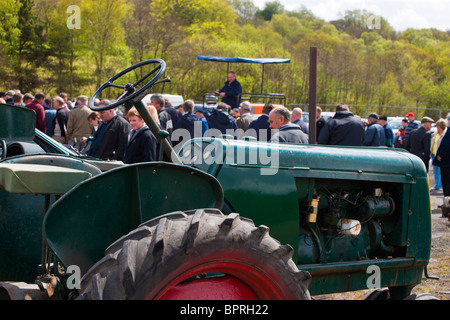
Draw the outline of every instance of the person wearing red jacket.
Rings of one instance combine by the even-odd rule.
[[[36,115],[36,128],[44,133],[46,133],[45,111],[43,106],[42,105],[46,97],[44,93],[40,92],[38,92],[35,96],[33,101],[32,101],[26,105],[26,108],[30,109],[34,111]]]

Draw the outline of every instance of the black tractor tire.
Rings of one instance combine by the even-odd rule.
[[[383,288],[381,289],[376,289],[365,294],[362,300],[377,300],[382,301],[389,300],[391,299],[388,288]]]
[[[446,207],[447,206],[442,206],[441,209],[442,213],[441,217],[444,218],[450,217],[448,213],[449,213],[450,209],[450,208]]]
[[[389,293],[389,289],[387,288],[381,288],[383,289],[378,289],[370,292],[364,296],[362,300],[391,300],[391,297]],[[412,294],[404,298],[403,300],[439,300],[437,297],[432,295],[433,294],[425,293],[419,293],[417,294]]]
[[[251,288],[259,299],[265,300],[276,299],[299,300],[311,299],[308,289],[311,277],[308,272],[299,271],[292,259],[293,249],[288,245],[282,245],[269,235],[269,229],[265,226],[255,227],[252,221],[240,217],[236,212],[225,216],[217,209],[203,209],[184,212],[170,213],[144,223],[135,230],[118,240],[105,250],[105,256],[82,277],[80,293],[77,299],[84,300],[130,300],[159,299],[174,286],[192,278],[193,272],[206,273],[218,272],[233,276]]]

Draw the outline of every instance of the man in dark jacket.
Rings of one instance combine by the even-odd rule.
[[[173,135],[172,140],[174,147],[179,143],[181,148],[181,142],[186,142],[186,139],[191,139],[195,137],[202,137],[202,124],[199,118],[193,113],[194,107],[194,102],[191,100],[187,100],[182,104],[180,108],[183,108],[184,114],[179,118],[177,123]],[[181,129],[183,129],[186,131],[178,133],[180,132],[176,131]],[[184,133],[189,132],[189,137]],[[180,140],[179,137],[186,138]],[[197,131],[195,126],[197,123]]]
[[[52,107],[56,110],[56,115],[53,121],[53,131],[52,129],[53,134],[52,138],[59,142],[63,144],[67,144],[67,138],[66,134],[67,126],[69,115],[69,110],[65,106],[65,101],[60,97],[58,96],[53,99]]]
[[[299,126],[305,134],[309,134],[309,129],[308,125],[304,122],[303,117],[303,111],[302,109],[297,107],[292,110],[291,119],[292,117],[292,124],[295,124]]]
[[[329,120],[321,130],[318,140],[318,144],[331,145],[357,146],[361,146],[364,140],[365,130],[362,121],[351,112],[349,110],[348,106],[344,104],[340,104],[336,106],[336,112],[333,118]]]
[[[236,79],[236,74],[232,71],[228,73],[228,80],[220,91],[215,93],[223,99],[221,101],[229,105],[233,109],[238,108],[241,102],[241,98],[242,88],[240,83]]]
[[[164,104],[165,112],[166,110],[169,114],[171,118],[173,127],[175,128],[177,124],[177,122],[179,118],[179,113],[175,107],[171,104],[168,98],[164,98]]]
[[[428,117],[424,117],[421,121],[421,125],[418,129],[414,129],[410,134],[408,138],[405,143],[405,149],[411,153],[421,158],[425,165],[427,172],[428,172],[430,158],[431,148],[431,133],[430,131],[434,120]]]
[[[271,139],[271,142],[287,143],[308,144],[308,139],[305,133],[301,129],[298,125],[292,124],[290,121],[290,113],[288,109],[284,107],[278,107],[270,112],[269,117],[270,129],[278,129],[278,132],[275,133]]]
[[[217,109],[207,110],[204,114],[208,122],[209,129],[215,129],[219,130],[223,134],[235,134],[237,129],[236,119],[229,114],[227,110],[228,110],[229,106],[222,102],[218,104]]]
[[[368,121],[368,126],[365,133],[365,136],[363,144],[365,146],[385,146],[385,132],[383,127],[378,123],[378,120],[379,116],[375,113],[371,113],[367,119]]]
[[[89,155],[104,160],[115,160],[122,161],[128,141],[128,135],[131,129],[129,122],[121,116],[118,116],[115,109],[109,109],[111,110],[101,111],[99,113],[102,123],[94,135],[92,146],[89,151]],[[111,104],[108,100],[103,100],[99,106]]]
[[[390,148],[393,148],[394,144],[394,135],[393,131],[391,127],[387,121],[387,116],[383,115],[380,115],[378,121],[380,125],[384,128],[385,134],[385,145]]]
[[[156,109],[158,113],[159,121],[159,125],[162,130],[168,131],[170,135],[171,134],[173,130],[173,123],[172,118],[170,114],[167,110],[165,106],[165,100],[161,94],[156,94],[151,96],[151,105],[153,105]]]
[[[189,131],[191,139],[192,138],[196,137],[195,136],[194,126],[196,122],[201,120],[193,113],[194,107],[194,102],[191,100],[186,100],[181,106],[182,110],[183,108],[184,113],[180,118],[177,123],[177,125],[173,128],[178,129],[184,129],[188,131]],[[197,136],[197,137],[201,137],[200,132]],[[201,127],[201,123],[199,123],[200,129]]]
[[[322,114],[322,110],[320,106],[316,106],[316,144],[321,131],[321,130],[325,125],[326,124],[326,120],[322,117],[321,112]]]
[[[412,130],[420,128],[419,127],[419,126],[415,121],[415,115],[413,112],[410,112],[404,116],[408,119],[408,123],[405,129],[403,137],[404,142],[409,139],[409,136]]]
[[[245,136],[251,136],[255,137],[258,141],[262,141],[266,142],[271,140],[271,132],[269,120],[269,115],[271,111],[272,111],[274,107],[270,102],[264,105],[262,110],[262,114],[256,119],[251,122]]]

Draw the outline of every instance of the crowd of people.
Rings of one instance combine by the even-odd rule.
[[[104,160],[117,160],[126,163],[133,163],[157,160],[160,147],[158,140],[149,129],[139,112],[130,104],[125,104],[123,113],[116,108],[98,112],[92,111],[88,106],[88,97],[82,95],[71,101],[64,92],[52,98],[39,91],[36,95],[24,94],[13,90],[1,93],[0,102],[34,110],[36,114],[36,128],[50,136],[60,143],[68,145],[88,155]],[[159,128],[169,133],[168,140],[173,146],[182,145],[183,140],[201,136],[217,136],[221,134],[231,134],[236,139],[242,139],[247,136],[254,137],[257,141],[286,143],[309,144],[309,126],[304,122],[302,108],[295,108],[291,111],[284,107],[275,107],[270,103],[265,104],[261,115],[255,119],[252,114],[252,105],[246,100],[233,107],[225,102],[227,96],[234,104],[237,100],[234,91],[228,95],[221,94],[222,100],[215,108],[196,108],[193,100],[186,100],[182,105],[175,107],[160,94],[152,95],[147,110]],[[402,127],[395,134],[389,125],[386,116],[372,113],[365,120],[352,113],[346,104],[341,103],[336,106],[334,116],[327,121],[322,118],[320,106],[316,110],[316,140],[318,144],[350,146],[379,146],[391,148],[403,148],[422,159],[427,171],[431,162],[436,182],[433,189],[444,191],[444,196],[450,196],[450,135],[446,135],[449,123],[443,119],[436,121],[436,132],[432,134],[430,130],[435,121],[429,117],[423,117],[418,126],[414,113],[408,112],[402,122]],[[237,82],[234,73],[229,73],[229,81],[221,91],[225,90],[230,83]],[[110,105],[112,101],[106,99],[94,102],[98,106]],[[182,130],[187,136],[179,134]]]

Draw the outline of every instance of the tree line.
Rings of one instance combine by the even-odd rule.
[[[277,1],[268,1],[263,9],[258,9],[251,0],[27,0],[3,0],[0,9],[0,90],[18,89],[24,92],[43,91],[51,96],[65,90],[72,97],[82,94],[91,95],[104,82],[118,72],[140,61],[156,58],[165,60],[167,64],[166,75],[171,77],[172,82],[157,88],[158,92],[184,95],[185,99],[202,100],[203,94],[219,89],[226,80],[227,64],[196,60],[198,55],[257,58],[283,58],[292,60],[289,64],[266,65],[264,69],[264,92],[269,93],[281,93],[286,95],[288,104],[308,104],[309,76],[309,47],[318,47],[318,77],[317,100],[322,105],[344,102],[353,105],[376,105],[379,113],[396,112],[382,106],[403,106],[420,109],[429,108],[427,115],[437,117],[435,109],[450,110],[450,31],[431,29],[409,29],[403,32],[395,31],[383,17],[376,17],[370,12],[358,10],[342,12],[339,20],[326,22],[304,7],[289,12]],[[262,70],[260,65],[248,64],[231,64],[245,92],[260,93]],[[71,24],[75,18],[80,25]]]

